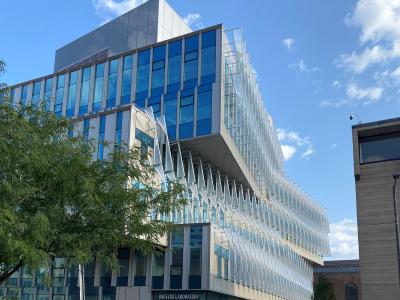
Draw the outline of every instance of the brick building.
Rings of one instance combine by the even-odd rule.
[[[336,298],[336,300],[362,300],[361,291],[361,284],[360,273],[359,260],[339,260],[337,261],[325,261],[323,266],[318,266],[314,267],[314,284],[317,284],[319,276],[321,275],[328,279],[333,285]]]

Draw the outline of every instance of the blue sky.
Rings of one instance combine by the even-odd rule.
[[[194,29],[219,23],[223,23],[226,28],[243,28],[248,50],[257,73],[267,109],[273,117],[286,157],[286,170],[289,176],[326,207],[331,222],[333,258],[348,258],[357,257],[355,194],[353,174],[350,112],[357,112],[362,122],[397,117],[400,106],[398,98],[400,83],[400,0],[339,0],[331,1],[309,0],[267,0],[217,0],[168,0],[178,13],[187,20]],[[8,63],[8,71],[2,80],[12,84],[52,73],[55,49],[94,29],[106,21],[144,1],[140,0],[83,0],[53,1],[3,0],[0,28],[3,28],[0,55]]]

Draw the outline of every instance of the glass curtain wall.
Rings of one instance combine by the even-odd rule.
[[[161,96],[164,92],[165,72],[165,63],[166,45],[161,45],[161,46],[153,48],[152,72],[151,98],[149,100],[148,106],[153,108],[153,112],[156,117],[160,116],[161,112]]]
[[[101,109],[103,92],[104,74],[104,63],[96,65],[95,78],[94,94],[92,108],[92,112],[96,112],[100,110]]]
[[[25,107],[27,104],[27,97],[28,85],[23,85],[25,86],[22,86],[21,92],[21,96],[20,101],[21,107]]]
[[[101,116],[100,119],[99,133],[98,142],[98,153],[97,158],[98,160],[102,160],[104,155],[104,151],[105,133],[106,120],[106,116]]]
[[[54,108],[54,114],[57,116],[61,116],[62,114],[62,108],[64,96],[64,90],[65,78],[65,74],[64,74],[57,76],[57,81],[56,96]]]
[[[179,227],[171,233],[171,254],[170,277],[170,289],[182,289],[182,278],[183,256],[183,252],[184,236],[183,227]]]
[[[41,85],[41,81],[36,81],[38,82],[34,82],[33,87],[32,98],[31,103],[32,107],[38,107],[40,103],[40,97]]]
[[[108,92],[107,96],[106,105],[107,108],[114,107],[116,103],[117,84],[118,76],[118,59],[113,59],[115,60],[110,61],[109,66],[108,87]]]
[[[122,141],[122,134],[123,116],[123,112],[118,112],[117,114],[116,121],[116,125],[115,142],[115,150],[117,151],[120,149]]]
[[[77,83],[78,71],[74,71],[69,74],[70,76],[69,83],[67,100],[66,115],[67,117],[71,117],[74,115],[75,111],[75,106],[77,90]]]
[[[90,79],[91,69],[92,68],[88,67],[82,70],[81,89],[81,93],[79,111],[79,115],[82,115],[88,112],[89,95],[90,85]]]
[[[46,111],[50,111],[51,107],[52,96],[52,92],[53,78],[47,78],[45,81],[44,98],[44,106],[46,110]]]
[[[190,226],[190,256],[189,285],[189,289],[201,289],[201,268],[202,262],[201,258],[202,254],[202,226]]]
[[[184,89],[188,88],[192,88],[197,85],[198,71],[198,54],[199,38],[197,34],[195,36],[185,39],[185,46],[184,69]]]
[[[136,92],[135,102],[138,107],[145,108],[146,100],[148,96],[149,83],[150,67],[150,49],[148,49],[138,53],[137,73]]]
[[[124,57],[123,66],[122,80],[121,99],[121,104],[127,104],[131,102],[131,90],[132,74],[133,56],[129,55]]]

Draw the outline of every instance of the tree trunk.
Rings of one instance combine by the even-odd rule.
[[[2,273],[0,273],[0,285],[4,282],[12,275],[17,271],[18,271],[19,268],[23,266],[23,264],[21,260],[19,263],[14,266],[10,268],[6,271]]]

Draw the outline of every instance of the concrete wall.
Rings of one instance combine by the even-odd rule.
[[[380,162],[365,164],[360,164],[358,140],[360,136],[363,137],[390,132],[394,130],[399,132],[400,126],[400,122],[367,126],[357,126],[353,127],[353,138],[354,164],[356,185],[358,230],[360,259],[361,279],[361,283],[363,299],[370,300],[380,299],[391,300],[400,299],[399,273],[397,253],[392,190],[393,180],[393,174],[400,172],[400,160],[384,162]]]

